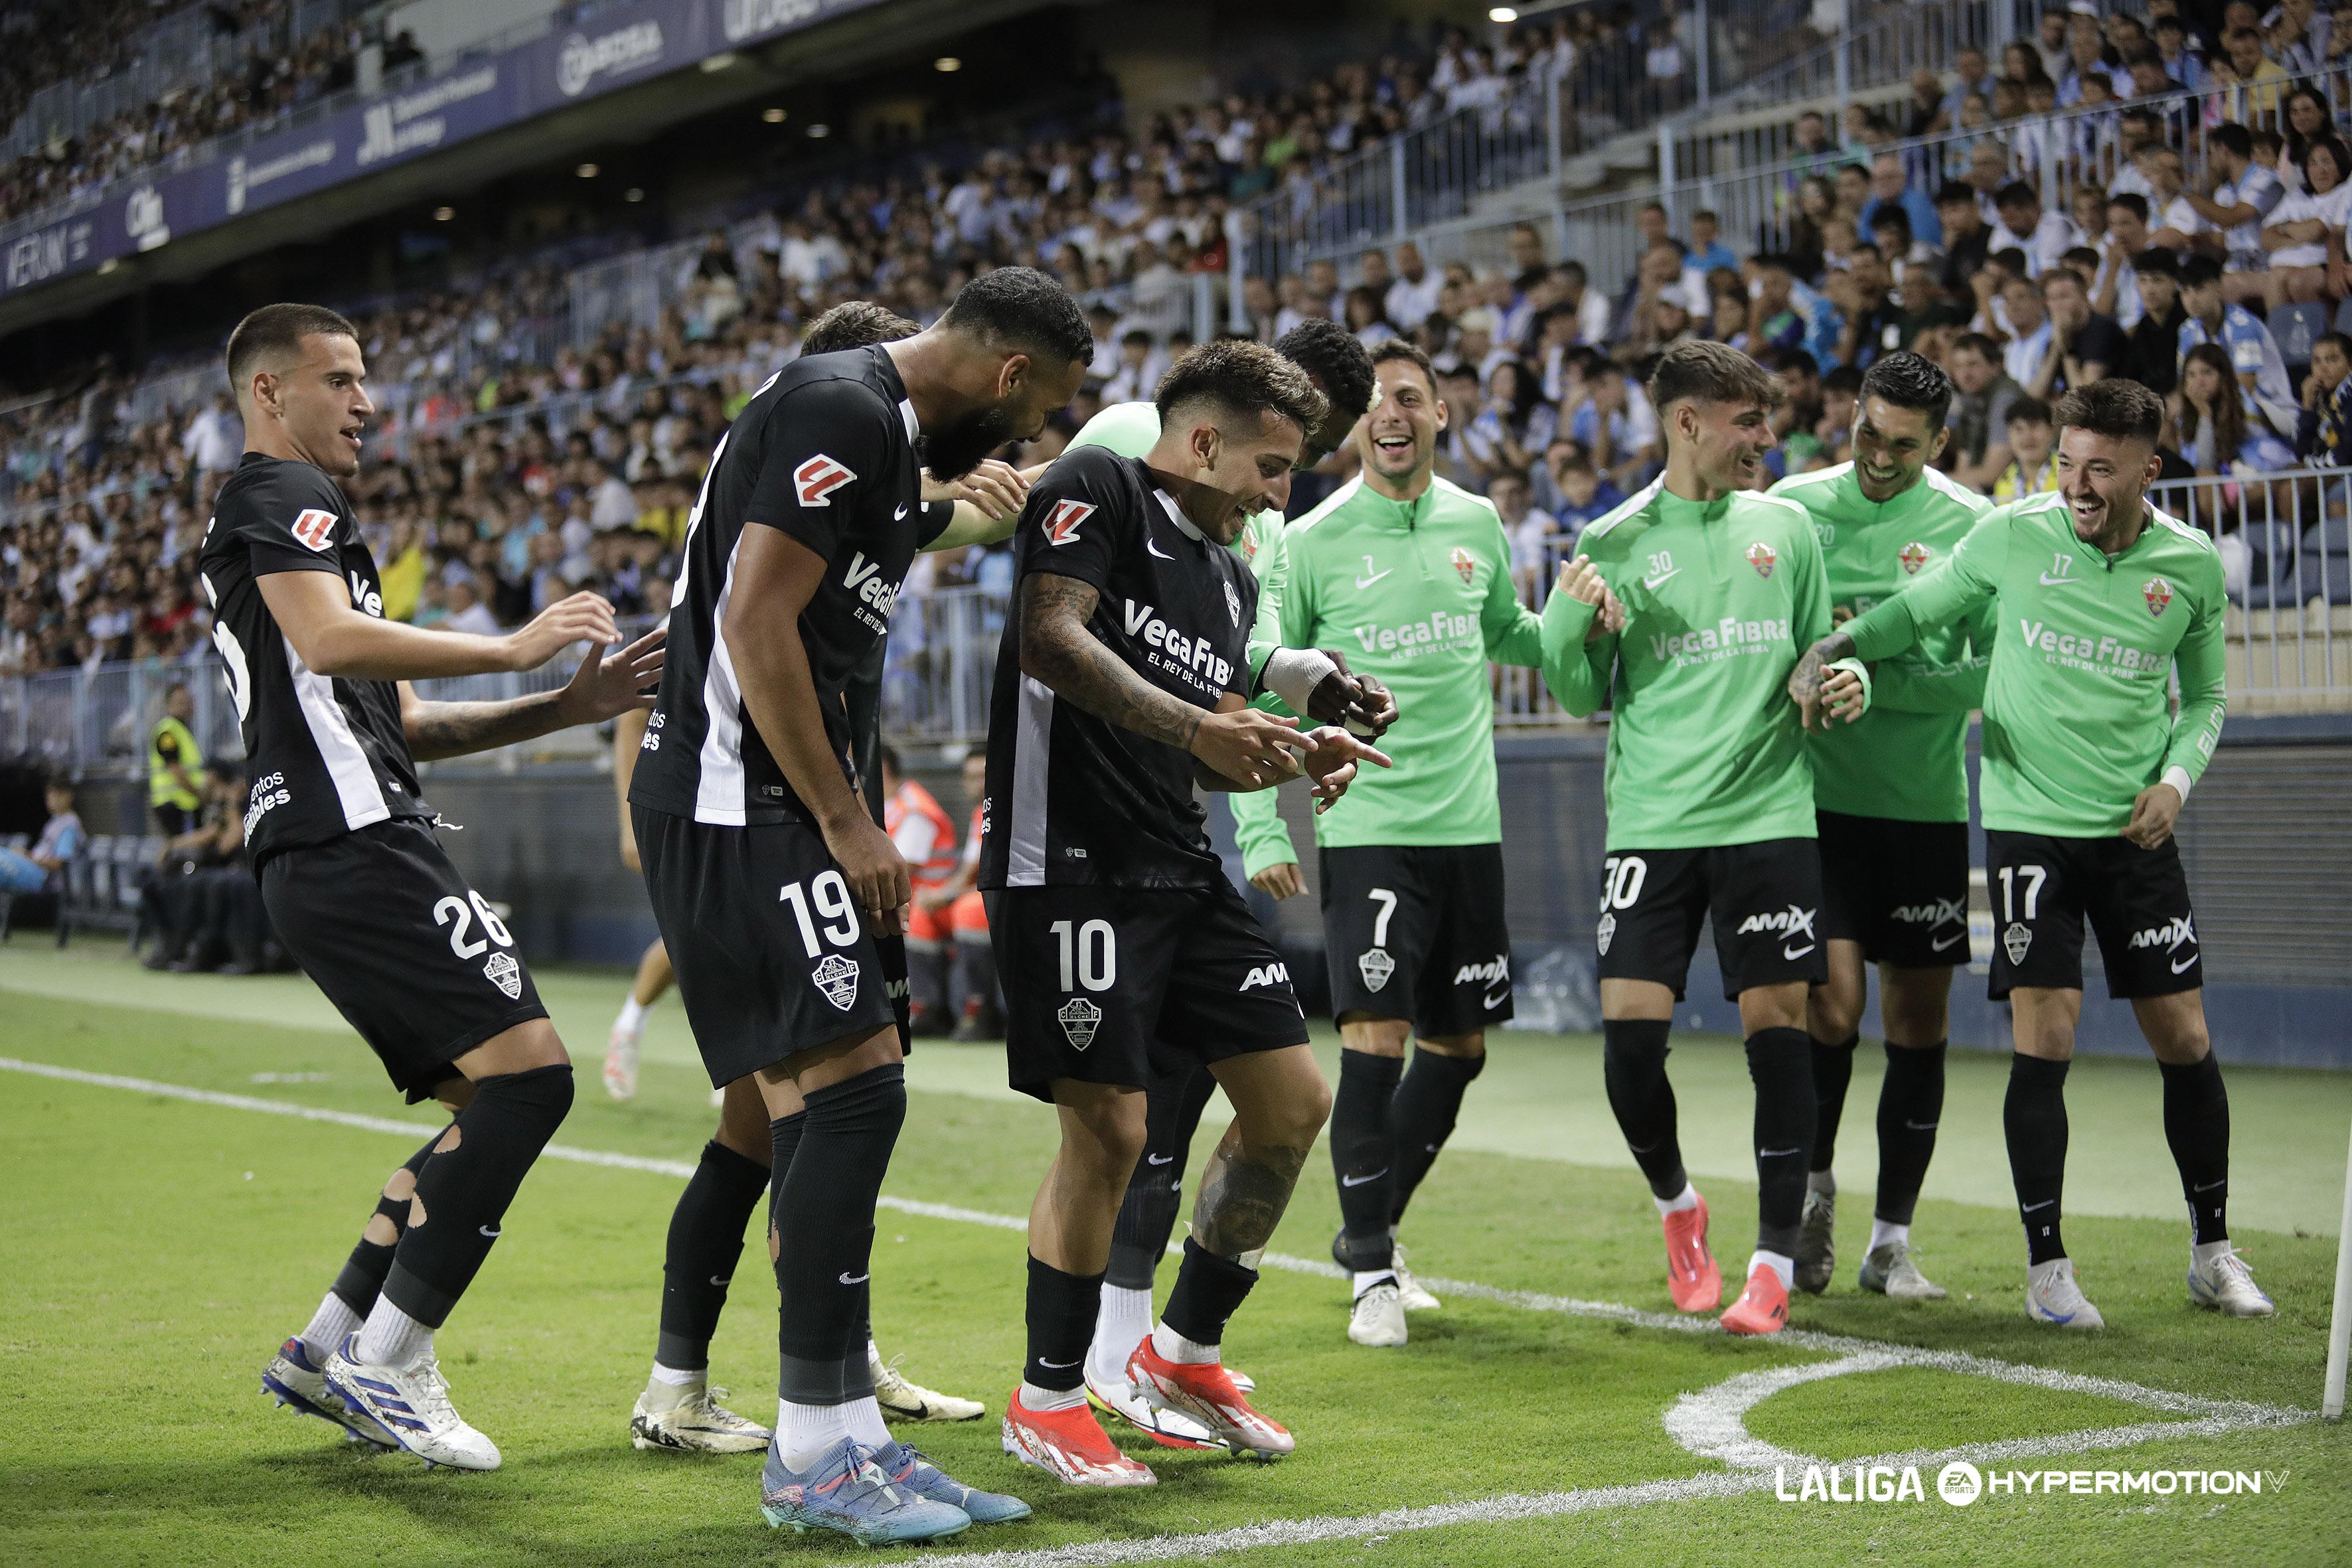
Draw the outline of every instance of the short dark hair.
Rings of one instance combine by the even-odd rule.
[[[1151,332],[1146,329],[1138,327],[1131,329],[1122,335],[1120,340],[1122,346],[1132,346],[1140,343],[1146,346],[1150,346],[1153,341]]]
[[[2331,331],[2322,334],[2314,341],[2315,349],[2321,344],[2332,343],[2349,359],[2352,359],[2352,337],[2339,331]]]
[[[1554,271],[1563,274],[1573,274],[1576,280],[1580,283],[1589,281],[1589,273],[1584,265],[1580,261],[1570,258],[1555,265]]]
[[[2234,122],[2226,122],[2213,128],[2209,134],[2210,144],[2229,151],[2241,159],[2252,157],[2253,144],[2252,133],[2244,126]]]
[[[1899,205],[1889,203],[1880,205],[1873,214],[1869,226],[1874,232],[1889,229],[1898,230],[1906,249],[1915,234],[1908,214]]]
[[[2172,248],[2166,247],[2151,247],[2136,258],[2132,265],[2136,275],[2142,277],[2152,275],[2166,277],[2179,282],[2179,258]]]
[[[1204,402],[1215,405],[1221,416],[1239,420],[1271,414],[1296,425],[1303,434],[1315,430],[1328,414],[1329,403],[1312,384],[1302,368],[1273,349],[1248,340],[1224,340],[1202,345],[1179,359],[1160,380],[1153,400],[1164,425],[1184,405]]]
[[[1899,351],[1876,357],[1864,374],[1860,389],[1861,397],[1878,397],[1896,406],[1926,412],[1931,432],[1944,427],[1954,389],[1944,371],[1933,362],[1911,351]]]
[[[2063,427],[2083,429],[2111,438],[2145,441],[2152,446],[2159,439],[2166,410],[2162,397],[2137,381],[2113,376],[2068,391],[2057,403],[2053,422]]]
[[[1990,252],[1987,258],[1989,262],[1998,265],[2014,276],[2023,278],[2028,270],[2027,256],[2022,248],[2012,246]]]
[[[1758,404],[1771,408],[1782,402],[1782,391],[1771,374],[1747,354],[1724,343],[1702,340],[1685,340],[1674,343],[1662,353],[1649,379],[1648,394],[1654,407],[1662,412],[1675,403],[1685,402]]]
[[[230,334],[226,352],[226,373],[233,391],[240,395],[263,360],[299,357],[302,339],[310,335],[341,336],[358,340],[359,331],[344,316],[324,307],[283,301],[262,307],[246,315]]]
[[[2219,281],[2223,273],[2222,263],[2216,258],[2192,253],[2180,261],[2178,269],[2179,279],[2184,289],[2201,287]]]
[[[1383,341],[1370,352],[1369,362],[1375,373],[1381,364],[1394,362],[1409,362],[1419,370],[1433,392],[1436,386],[1437,376],[1431,356],[1415,342],[1401,337],[1394,337]]]
[[[1935,196],[1935,205],[1939,207],[1957,205],[1976,205],[1978,194],[1974,187],[1958,181],[1948,180],[1939,184]]]
[[[1798,346],[1788,346],[1771,353],[1768,362],[1770,369],[1780,373],[1796,373],[1810,377],[1817,377],[1821,374],[1818,360],[1811,352]]]
[[[1275,350],[1317,380],[1334,410],[1348,416],[1350,425],[1371,405],[1375,363],[1360,340],[1339,322],[1312,317],[1281,336],[1275,343]]]
[[[1822,378],[1823,393],[1841,392],[1859,397],[1865,374],[1857,367],[1848,364],[1841,364],[1827,372]]]
[[[1996,208],[2006,208],[2021,205],[2039,205],[2040,195],[2032,185],[2021,180],[2011,180],[1999,187],[1993,196]]]
[[[2052,412],[2049,405],[2039,399],[2030,396],[2020,396],[2010,404],[2005,423],[2053,424]]]
[[[2063,265],[2045,270],[2038,280],[2038,291],[2046,299],[2049,289],[2054,281],[2066,281],[2088,294],[2089,289],[2080,275],[2070,266]]]
[[[1000,267],[976,277],[960,290],[942,320],[942,325],[988,337],[1023,353],[1055,357],[1066,362],[1090,362],[1095,353],[1094,337],[1076,300],[1056,280],[1045,272],[1026,267]]]
[[[2149,216],[2148,204],[2144,196],[2135,192],[2123,192],[2111,195],[2107,199],[2107,205],[2112,208],[2120,207],[2133,215],[2137,221],[2145,224]]]
[[[908,338],[920,331],[919,325],[879,304],[866,300],[851,300],[831,307],[814,321],[801,338],[801,353],[805,356],[846,351]]]
[[[1977,353],[1990,362],[1999,362],[2002,357],[2000,349],[1994,340],[1985,333],[1968,331],[1957,338],[1953,344],[1953,352],[1967,350]]]

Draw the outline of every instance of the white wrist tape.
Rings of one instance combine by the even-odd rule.
[[[1322,680],[1338,670],[1338,665],[1329,656],[1318,649],[1297,649],[1284,647],[1276,649],[1265,661],[1261,676],[1261,687],[1276,695],[1297,714],[1304,718],[1308,715],[1310,697]]]

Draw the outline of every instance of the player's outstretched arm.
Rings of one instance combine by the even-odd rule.
[[[1020,639],[1022,672],[1088,713],[1193,755],[1204,788],[1260,789],[1299,773],[1295,755],[1308,746],[1294,721],[1250,710],[1230,692],[1231,707],[1211,713],[1158,689],[1134,672],[1087,628],[1100,595],[1093,584],[1053,573],[1036,572],[1024,578],[1021,589]]]
[[[1541,617],[1541,670],[1547,687],[1570,715],[1582,718],[1597,710],[1607,698],[1615,659],[1616,639],[1625,622],[1625,611],[1591,559],[1580,555],[1565,564]]]
[[[1029,487],[1050,465],[1042,464],[1018,470],[997,459],[986,459],[967,476],[953,481],[941,481],[924,476],[922,493],[924,501],[950,500],[954,503],[952,521],[941,533],[922,547],[925,553],[997,542],[1011,536],[1017,525]]]
[[[268,609],[285,638],[310,670],[328,677],[383,680],[408,680],[528,670],[538,668],[570,644],[584,641],[604,647],[618,640],[612,605],[598,595],[583,592],[559,601],[518,630],[497,637],[421,628],[366,614],[352,604],[351,592],[339,574],[316,571],[279,571],[256,579]]]
[[[423,700],[405,680],[400,686],[402,722],[413,756],[424,762],[493,749],[651,708],[663,667],[667,627],[661,627],[611,653],[583,658],[572,678],[562,689],[499,701],[438,702]],[[635,856],[632,843],[625,849],[625,859]]]

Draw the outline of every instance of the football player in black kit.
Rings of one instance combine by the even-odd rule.
[[[772,1232],[781,1300],[779,1417],[761,1479],[761,1510],[772,1525],[835,1531],[867,1543],[934,1539],[1029,1511],[1018,1500],[969,1490],[891,1438],[874,1401],[864,1332],[876,1199],[906,1110],[901,1037],[889,990],[906,973],[898,933],[910,894],[908,868],[856,791],[845,687],[887,625],[911,558],[942,526],[921,504],[920,468],[953,480],[1005,442],[1032,438],[1082,384],[1093,342],[1082,314],[1056,282],[1034,269],[1007,267],[975,279],[931,329],[893,343],[796,360],[758,391],[722,438],[693,512],[671,617],[667,666],[631,788],[632,820],[647,888],[713,1087],[755,1073],[772,1121]]]
[[[1306,770],[1325,803],[1343,794],[1360,760],[1388,761],[1337,726],[1310,731],[1245,706],[1257,580],[1228,546],[1250,514],[1286,502],[1293,465],[1328,406],[1298,367],[1262,344],[1219,341],[1179,359],[1156,389],[1161,436],[1139,460],[1090,447],[1064,455],[1032,489],[1018,531],[1019,578],[995,672],[981,872],[1006,1003],[1010,1082],[1057,1107],[1063,1143],[1029,1215],[1026,1368],[1003,1423],[1006,1450],[1074,1485],[1150,1485],[1153,1473],[1113,1446],[1087,1401],[1081,1379],[1119,1206],[1148,1133],[1144,1086],[1154,1045],[1203,1060],[1235,1108],[1235,1121],[1205,1168],[1177,1281],[1158,1326],[1129,1352],[1128,1377],[1145,1399],[1191,1416],[1239,1455],[1269,1458],[1293,1449],[1291,1434],[1255,1410],[1219,1363],[1223,1329],[1246,1294],[1330,1104],[1283,961],[1232,887],[1209,843],[1194,790],[1259,790]]]
[[[383,619],[378,572],[338,481],[356,474],[370,404],[355,329],[323,308],[283,303],[254,311],[231,334],[226,360],[244,422],[247,451],[221,489],[197,561],[253,777],[245,832],[265,903],[283,944],[367,1042],[411,1102],[437,1099],[456,1118],[391,1177],[357,1247],[310,1324],[285,1343],[263,1373],[264,1391],[378,1447],[404,1447],[434,1464],[487,1471],[501,1462],[495,1444],[456,1415],[431,1341],[488,1255],[520,1183],[570,1108],[572,1068],[502,921],[446,859],[434,834],[438,816],[420,796],[414,762],[495,748],[639,707],[662,667],[659,632],[607,657],[591,653],[563,689],[506,701],[444,703],[417,699],[409,680],[536,668],[572,644],[616,642],[611,605],[593,594],[575,594],[501,637],[426,630]]]

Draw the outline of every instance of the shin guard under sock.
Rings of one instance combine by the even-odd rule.
[[[780,1302],[780,1398],[793,1404],[821,1405],[842,1401],[842,1368],[863,1307],[871,1256],[876,1202],[907,1110],[903,1065],[891,1062],[807,1093],[797,1148],[775,1189],[773,1225]]]
[[[1389,1268],[1392,1265],[1391,1215],[1394,1205],[1396,1145],[1389,1116],[1403,1065],[1401,1059],[1343,1047],[1340,1056],[1339,1083],[1334,1095],[1329,1140],[1346,1248],[1353,1270],[1369,1272]]]
[[[394,1241],[382,1245],[369,1240],[363,1234],[332,1285],[331,1292],[362,1321],[373,1309],[390,1271],[400,1237],[405,1233],[413,1209],[410,1198],[382,1195],[378,1202],[374,1215],[386,1218],[394,1229]],[[411,1178],[410,1189],[445,1131],[427,1141],[402,1167]]]
[[[1204,1346],[1220,1345],[1225,1326],[1258,1279],[1258,1271],[1233,1259],[1212,1254],[1188,1237],[1178,1275],[1161,1320],[1169,1329],[1184,1339]]]
[[[1484,1068],[1485,1056],[1453,1058],[1418,1047],[1391,1100],[1391,1125],[1396,1159],[1390,1224],[1393,1229],[1455,1126],[1461,1103],[1468,1086]]]
[[[2210,1051],[2199,1062],[2183,1065],[2159,1063],[2163,1083],[2163,1115],[2167,1139],[2179,1171],[2191,1218],[2193,1242],[2204,1245],[2228,1238],[2226,1214],[2229,1179],[2230,1116],[2227,1094],[2217,1058]]]
[[[1084,1363],[1096,1322],[1103,1278],[1100,1274],[1081,1276],[1066,1273],[1032,1256],[1027,1258],[1027,1289],[1025,1310],[1027,1350],[1024,1382],[1039,1389],[1064,1392],[1078,1389],[1084,1378]]]
[[[709,1345],[722,1311],[751,1216],[770,1187],[769,1167],[713,1141],[707,1143],[696,1170],[676,1206],[667,1234],[656,1363],[679,1372],[707,1369]]]
[[[1181,1209],[1182,1183],[1191,1144],[1206,1104],[1215,1087],[1214,1078],[1205,1068],[1188,1064],[1182,1071],[1146,1085],[1147,1134],[1145,1152],[1139,1157],[1114,1226],[1106,1279],[1108,1285],[1129,1289],[1150,1290]]]
[[[1656,1198],[1674,1199],[1689,1184],[1678,1146],[1676,1104],[1665,1071],[1670,1022],[1663,1020],[1604,1020],[1604,1081],[1609,1102],[1629,1148]]]
[[[401,1237],[383,1293],[407,1316],[434,1328],[440,1326],[469,1284],[499,1233],[504,1215],[531,1165],[562,1122],[573,1100],[573,1073],[570,1064],[561,1064],[477,1080],[472,1100],[457,1117],[418,1173],[415,1198],[423,1213]]]
[[[1885,1047],[1886,1065],[1875,1116],[1880,1161],[1874,1218],[1885,1223],[1908,1226],[1935,1148],[1945,1092],[1946,1041],[1925,1047]]]
[[[1797,1249],[1818,1105],[1811,1079],[1811,1041],[1802,1028],[1775,1027],[1759,1030],[1746,1038],[1746,1056],[1755,1092],[1753,1131],[1759,1185],[1759,1249],[1793,1258]]]
[[[2063,1090],[2070,1064],[2014,1053],[2004,1104],[2004,1128],[2015,1193],[2029,1249],[2029,1262],[2036,1264],[2066,1256],[2061,1224],[2063,1174],[2069,1130]]]
[[[1816,1106],[1815,1132],[1810,1169],[1818,1173],[1832,1169],[1835,1143],[1852,1074],[1854,1052],[1859,1041],[1858,1034],[1841,1043],[1826,1042],[1815,1037],[1807,1037]]]

